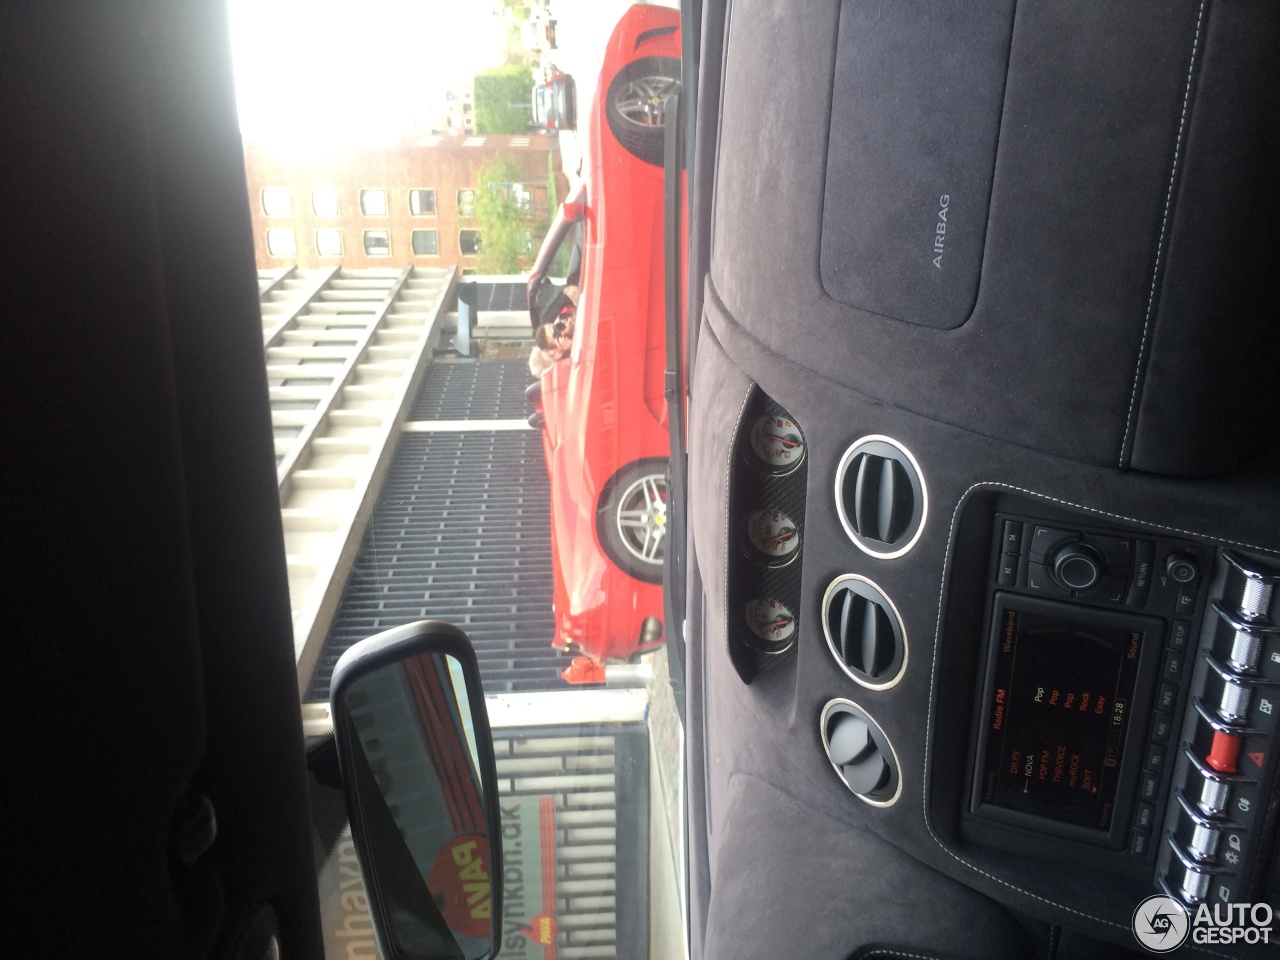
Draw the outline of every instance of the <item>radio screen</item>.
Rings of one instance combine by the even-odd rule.
[[[988,701],[981,787],[982,803],[1103,832],[1111,828],[1122,767],[1122,755],[1145,633],[1097,616],[1079,616],[1069,606],[1052,615],[996,605],[995,672]]]

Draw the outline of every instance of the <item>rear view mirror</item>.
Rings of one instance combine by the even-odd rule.
[[[428,960],[483,960],[497,956],[501,921],[501,854],[494,752],[475,654],[463,630],[442,622],[424,621],[395,628],[356,644],[335,665],[331,690],[333,724],[352,834],[364,877],[376,936],[383,957]]]

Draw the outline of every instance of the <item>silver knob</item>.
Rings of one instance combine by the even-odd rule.
[[[1210,816],[1216,816],[1221,814],[1225,811],[1228,801],[1230,788],[1228,783],[1214,780],[1205,779],[1202,784],[1198,805],[1203,812]]]
[[[1247,717],[1251,696],[1250,687],[1225,680],[1219,708],[1219,712],[1222,718],[1229,722],[1239,722]]]
[[[1240,611],[1247,619],[1265,619],[1269,608],[1273,593],[1273,583],[1251,578],[1246,580],[1240,607]]]
[[[1255,672],[1262,644],[1258,636],[1242,630],[1237,630],[1234,635],[1229,658],[1232,668],[1238,672]]]
[[[1186,869],[1182,881],[1181,890],[1187,902],[1192,903],[1198,903],[1204,900],[1209,888],[1210,879],[1208,874],[1197,870]]]
[[[1215,828],[1197,824],[1194,828],[1188,844],[1188,851],[1197,861],[1211,861],[1215,856],[1221,835],[1220,831]]]

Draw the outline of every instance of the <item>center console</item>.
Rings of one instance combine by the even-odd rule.
[[[968,636],[974,655],[951,660],[974,675],[964,794],[954,796],[959,842],[1093,874],[1110,874],[1171,895],[1193,908],[1202,902],[1247,903],[1274,896],[1280,704],[1280,574],[1275,563],[1174,533],[1095,522],[1011,496],[996,496],[962,525],[944,644],[955,654]],[[968,610],[955,599],[967,584]]]

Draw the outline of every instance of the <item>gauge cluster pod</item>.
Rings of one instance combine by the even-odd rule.
[[[756,390],[746,404],[735,441],[730,486],[729,598],[731,623],[728,642],[731,659],[741,679],[748,684],[758,671],[789,656],[795,648],[799,630],[801,571],[804,544],[805,500],[808,467],[804,433],[788,412],[762,391]]]

